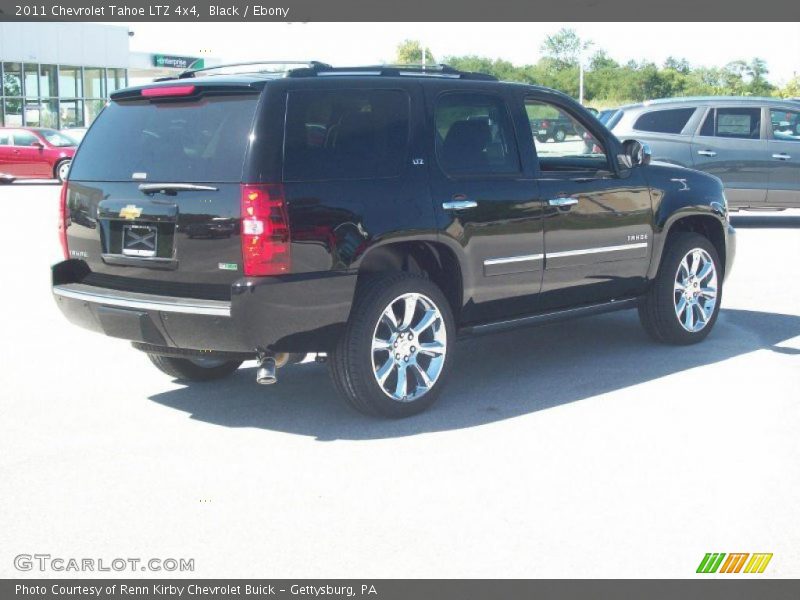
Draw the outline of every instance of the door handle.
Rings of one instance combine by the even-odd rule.
[[[699,150],[698,149],[697,154],[702,156],[713,157],[717,155],[718,154],[714,151],[706,150]]]
[[[443,209],[448,210],[463,210],[477,207],[478,203],[476,201],[468,200],[456,200],[452,201],[449,201],[442,204]]]
[[[774,153],[776,154],[772,154],[772,158],[780,160],[787,160],[791,159],[791,156],[786,153]]]
[[[572,197],[560,197],[547,200],[550,206],[561,207],[568,207],[576,205],[579,203],[579,199]]]

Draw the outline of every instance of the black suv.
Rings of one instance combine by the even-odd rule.
[[[61,237],[66,260],[53,266],[53,294],[64,315],[78,325],[133,342],[166,374],[187,381],[227,377],[246,359],[259,359],[258,381],[275,382],[275,368],[310,352],[326,358],[338,392],[359,411],[394,417],[410,415],[430,406],[440,391],[453,358],[453,345],[458,337],[636,306],[646,331],[658,341],[684,345],[702,340],[714,326],[735,248],[721,182],[716,177],[673,166],[650,164],[647,148],[632,139],[621,144],[597,119],[566,95],[543,87],[498,82],[491,77],[447,68],[380,67],[338,68],[311,62],[276,72],[274,66],[246,67],[254,72],[190,71],[174,79],[115,92],[81,144],[62,194]],[[538,150],[530,118],[551,107],[569,116],[585,130],[584,140]]]

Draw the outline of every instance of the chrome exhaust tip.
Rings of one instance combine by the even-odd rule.
[[[263,385],[269,385],[277,383],[276,369],[277,369],[275,358],[271,356],[266,356],[259,361],[259,365],[256,376],[257,383]]]

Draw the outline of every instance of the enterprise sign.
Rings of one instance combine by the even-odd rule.
[[[204,59],[200,58],[155,54],[152,56],[153,66],[158,67],[174,68],[178,69],[199,68],[204,68]]]

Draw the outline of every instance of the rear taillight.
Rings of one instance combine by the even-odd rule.
[[[241,188],[241,235],[244,271],[245,276],[263,276],[284,274],[290,272],[290,238],[288,216],[282,186],[273,184],[260,184],[256,185],[244,184]]]
[[[63,182],[61,190],[59,208],[59,225],[58,225],[60,241],[65,260],[70,258],[67,240],[67,223],[69,216],[67,204],[67,195],[68,185],[67,180]]]
[[[548,128],[549,126],[549,121],[545,120],[543,121],[542,122],[542,127],[544,128]]]

